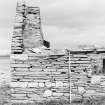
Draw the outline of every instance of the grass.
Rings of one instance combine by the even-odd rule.
[[[98,98],[90,96],[91,97],[86,97],[88,98],[81,99],[77,101],[78,100],[73,100],[70,105],[105,105],[105,96],[103,97]]]
[[[36,103],[38,102],[23,104],[25,103],[19,103],[21,104],[16,103],[12,105],[16,105],[105,105],[105,97],[103,97],[96,99],[98,98],[89,97],[87,98],[78,100],[74,100],[70,103],[72,104],[70,104],[66,101],[59,101],[53,100],[44,102]],[[4,105],[2,104],[0,104],[0,105]],[[7,103],[7,105],[8,105],[8,104]]]
[[[4,81],[0,84],[0,105],[9,105],[10,101],[10,97],[11,95],[10,91],[10,87],[8,83]]]
[[[21,104],[17,103],[13,104],[12,105],[105,105],[105,96],[99,98],[90,96],[90,97],[80,99],[76,99],[71,102],[71,104],[69,104],[69,102],[63,100],[59,100],[58,102],[58,100],[54,100],[46,101],[38,103],[37,102],[24,104],[25,103],[19,103]],[[10,103],[11,91],[10,92],[11,89],[9,85],[9,84],[4,81],[4,82],[1,83],[0,88],[0,105],[11,105]]]

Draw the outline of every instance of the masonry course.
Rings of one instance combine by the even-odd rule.
[[[66,49],[62,50],[58,49],[52,49],[43,47],[44,45],[44,40],[41,32],[41,28],[40,13],[39,8],[35,7],[28,7],[24,5],[17,4],[16,25],[15,23],[14,30],[12,39],[11,52],[11,80],[12,94],[11,101],[14,103],[18,103],[25,102],[23,103],[32,102],[36,102],[52,100],[65,100],[70,102],[71,101],[75,99],[80,98],[83,96],[93,96],[98,97],[105,96],[105,78],[104,74],[103,61],[105,58],[105,50],[101,49],[89,49],[85,50],[81,49],[77,50],[70,50]]]

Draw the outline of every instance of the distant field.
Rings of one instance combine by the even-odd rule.
[[[0,82],[5,79],[9,80],[8,79],[10,74],[10,59],[9,55],[5,55],[7,56],[0,56]]]
[[[0,55],[0,58],[9,58],[11,56],[7,55]]]

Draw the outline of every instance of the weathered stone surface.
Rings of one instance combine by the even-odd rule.
[[[11,64],[11,67],[20,68],[27,68],[31,66],[28,64]]]
[[[96,75],[94,76],[92,76],[91,81],[92,84],[99,84],[101,79],[101,77]]]
[[[11,54],[10,58],[16,60],[20,60],[25,61],[23,60],[28,60],[28,55],[26,54]]]
[[[69,50],[56,50],[48,49],[41,47],[43,44],[43,38],[41,30],[39,8],[29,7],[28,7],[24,5],[18,5],[17,8],[16,24],[14,26],[14,30],[12,40],[11,48],[12,52],[11,57],[11,82],[11,87],[13,88],[12,95],[13,96],[11,100],[16,101],[32,101],[37,101],[57,99],[67,99],[70,101],[69,99],[80,98],[84,95],[85,96],[101,96],[105,95],[105,76],[102,76],[104,72],[103,58],[104,60],[105,58],[105,50],[95,50],[90,49],[86,50],[80,49],[82,50]],[[22,13],[26,13],[24,15],[24,17]],[[97,74],[101,74],[102,75],[97,75]]]
[[[51,82],[47,82],[45,83],[46,87],[51,87],[52,86]]]
[[[10,86],[11,84],[11,87],[15,87],[26,88],[28,84],[28,82],[11,82]]]
[[[29,82],[28,85],[28,87],[38,87],[38,83],[36,82]]]
[[[14,90],[15,88],[15,87],[24,88],[30,89],[30,91],[26,91],[26,89],[21,93],[26,93],[30,95],[30,99],[33,100],[37,100],[46,98],[50,99],[51,96],[53,100],[54,99],[57,99],[63,97],[69,99],[70,95],[70,90],[73,95],[71,95],[72,99],[77,98],[81,98],[81,95],[88,96],[92,95],[96,96],[99,94],[100,96],[104,94],[104,89],[105,82],[104,84],[105,78],[104,76],[96,76],[91,74],[92,72],[92,64],[90,61],[90,56],[88,55],[85,56],[84,54],[82,57],[82,53],[79,57],[79,55],[76,56],[75,54],[72,56],[72,62],[69,70],[69,59],[63,56],[62,57],[58,57],[62,55],[56,54],[52,54],[49,58],[49,55],[45,56],[38,53],[38,55],[33,53],[32,57],[27,62],[23,60],[17,62],[18,59],[17,58],[13,64],[12,62],[12,70],[14,70],[14,72],[12,72],[12,79],[21,79],[18,81],[23,82],[27,82],[29,84],[22,86],[22,82],[19,86],[17,83],[16,87],[14,82]],[[33,90],[38,96],[38,98],[35,98],[33,94],[32,96]],[[74,59],[73,57],[75,55]],[[100,86],[97,85],[100,84]],[[43,94],[42,95],[42,96],[39,95]],[[28,57],[29,59],[29,54]],[[24,61],[23,63],[21,62]]]
[[[63,96],[63,93],[53,93],[53,96],[59,96],[57,97]]]
[[[39,83],[39,87],[44,87],[46,85],[43,83]]]
[[[56,81],[56,87],[63,87],[63,82],[59,81]]]
[[[52,91],[50,90],[46,90],[43,95],[45,97],[53,96],[52,95]]]
[[[22,98],[26,97],[26,94],[12,94],[12,97],[19,97],[20,98],[21,97]]]

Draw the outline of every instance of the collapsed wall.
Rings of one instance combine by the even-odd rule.
[[[105,69],[105,50],[102,50],[104,51],[94,49],[90,50],[80,50],[76,51],[64,50],[53,50],[46,48],[40,48],[43,46],[49,47],[49,43],[43,39],[43,36],[41,31],[40,20],[40,14],[39,8],[35,7],[28,7],[25,5],[19,5],[18,3],[17,8],[17,12],[13,35],[12,39],[11,56],[11,85],[12,89],[11,100],[14,103],[23,103],[44,101],[55,100],[65,100],[69,102],[72,100],[83,97],[84,96],[96,96],[98,97],[105,96],[105,75],[104,77]]]
[[[71,68],[70,66],[71,72],[70,76],[71,86],[70,85],[72,93],[71,96],[73,101],[74,100],[78,98],[88,97],[92,96],[96,98],[98,98],[104,96],[105,96],[105,78],[104,71],[105,71],[103,67],[104,63],[103,65],[103,59],[105,58],[105,49],[104,51],[98,50],[89,50],[83,51],[85,50],[81,50],[77,51],[71,51],[70,60]]]
[[[11,74],[12,80],[11,85],[13,90],[12,92],[12,96],[11,100],[18,103],[21,102],[27,103],[28,102],[40,102],[52,100],[62,100],[69,102],[76,99],[80,99],[84,97],[88,97],[93,96],[98,98],[104,96],[105,96],[105,77],[103,73],[102,64],[103,66],[103,60],[105,57],[105,50],[104,52],[98,51],[100,52],[90,51],[79,51],[59,50],[43,49],[39,49],[39,52],[37,49],[36,52],[29,51],[25,52],[22,54],[11,54]],[[95,73],[94,71],[96,71],[99,73],[93,74]],[[99,65],[96,70],[96,65]]]
[[[28,53],[19,55],[20,54],[12,54],[11,57],[12,61],[11,59],[12,78],[12,82],[11,87],[12,85],[14,92],[13,90],[12,97],[12,101],[21,102],[32,102],[36,101],[38,102],[46,100],[46,101],[51,100],[64,100],[69,101],[70,95],[70,91],[69,78],[68,73],[69,75],[68,57],[67,51],[57,50],[43,50],[39,53],[35,53],[29,52]]]
[[[17,4],[16,15],[16,20],[14,28],[13,36],[12,37],[11,56],[11,85],[12,89],[11,100],[13,103],[26,102],[24,103],[31,102],[37,102],[46,100],[50,100],[54,99],[59,100],[64,100],[69,101],[69,97],[70,97],[69,91],[70,89],[68,72],[69,72],[68,57],[68,52],[65,50],[52,50],[45,48],[41,48],[44,46],[49,47],[49,43],[43,39],[43,34],[42,36],[41,28],[40,11],[38,7],[29,7],[24,4],[20,5],[21,4]]]

